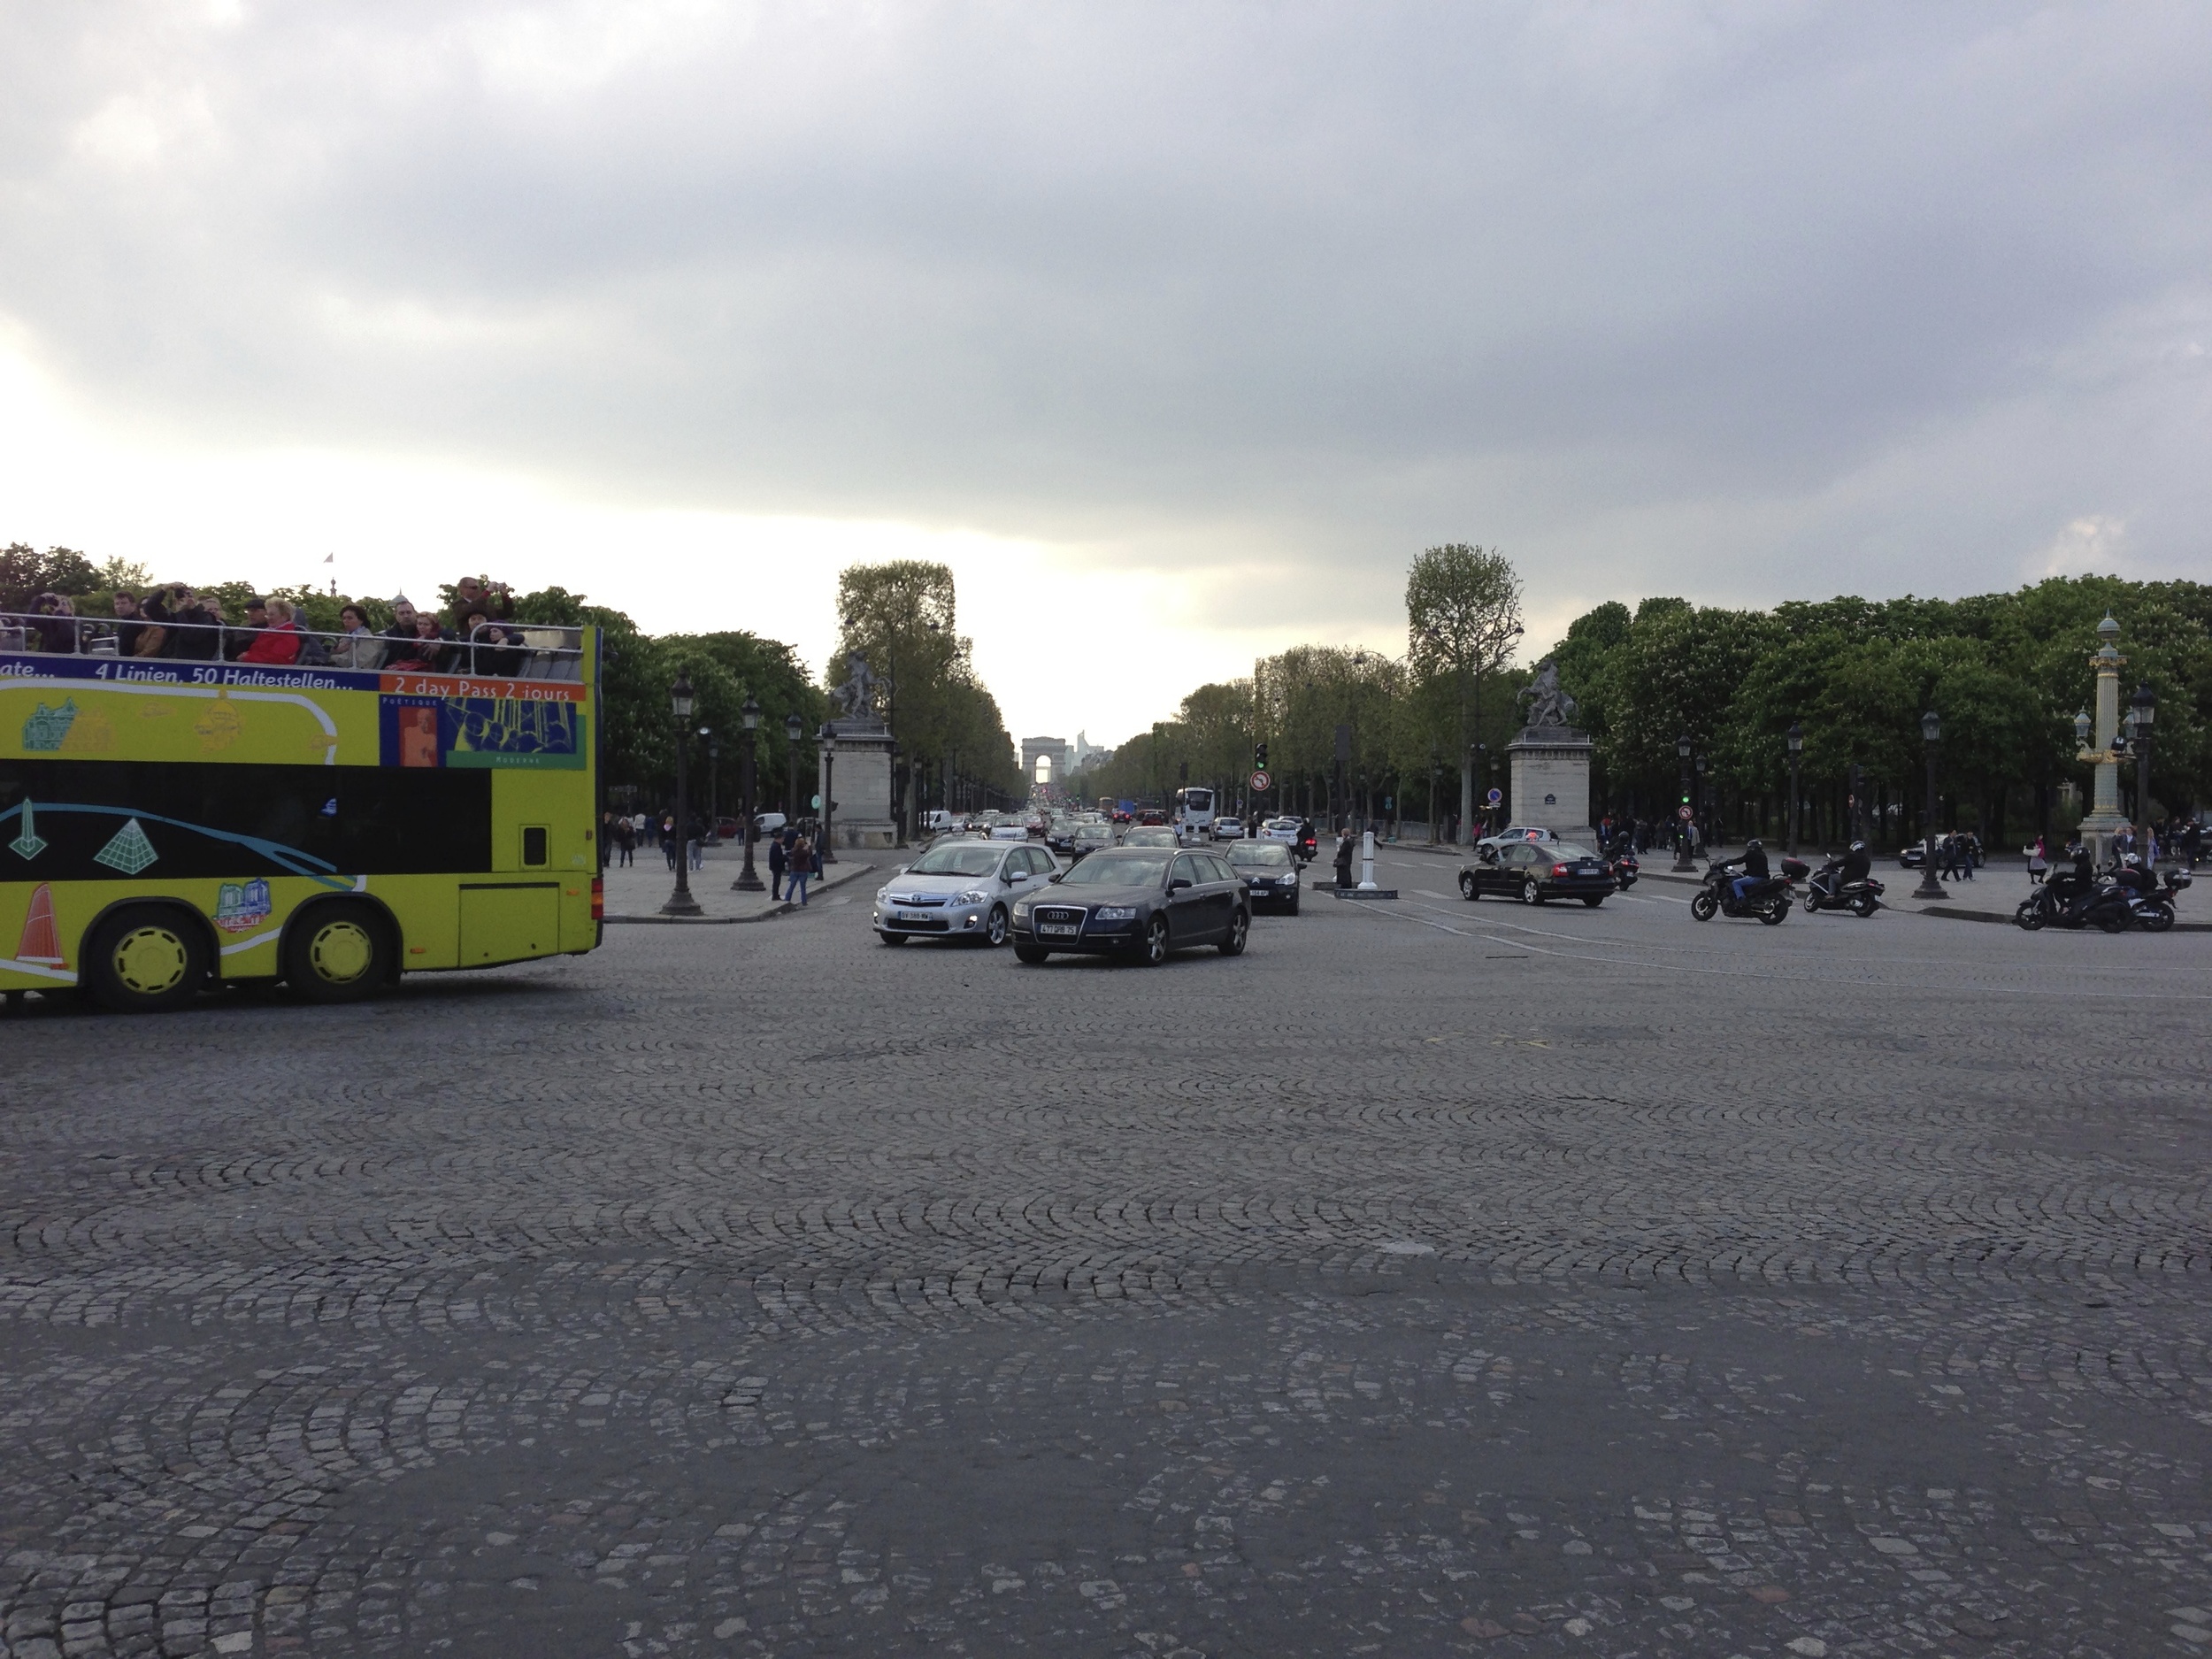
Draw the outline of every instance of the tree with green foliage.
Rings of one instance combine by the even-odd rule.
[[[1448,680],[1455,717],[1453,726],[1453,749],[1461,778],[1461,821],[1473,821],[1477,783],[1471,746],[1479,720],[1485,679],[1504,666],[1524,631],[1520,612],[1521,585],[1510,564],[1497,550],[1455,542],[1425,549],[1409,569],[1405,594],[1410,660],[1415,674],[1425,680]]]

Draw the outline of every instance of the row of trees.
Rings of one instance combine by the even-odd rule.
[[[2133,767],[2123,769],[2125,804],[2141,818],[2192,813],[2212,783],[2212,587],[2086,576],[1957,600],[1791,602],[1767,611],[1697,606],[1678,597],[1602,604],[1578,618],[1551,654],[1596,748],[1592,813],[1669,817],[1681,802],[1679,740],[1691,741],[1694,805],[1727,834],[1786,829],[1791,726],[1801,733],[1801,790],[1809,833],[1832,841],[1851,833],[1850,780],[1859,779],[1858,827],[1894,842],[1922,828],[1923,714],[1939,715],[1941,826],[1975,828],[1989,840],[2072,826],[2061,810],[2085,797],[2090,770],[2076,758],[2074,715],[2093,703],[2095,626],[2108,612],[2121,624],[2127,693],[2147,683],[2156,698],[2149,803],[2135,802]],[[1502,750],[1523,722],[1517,697],[1530,672],[1508,664],[1522,634],[1519,581],[1495,550],[1456,544],[1425,550],[1408,576],[1406,654],[1304,645],[1256,664],[1253,678],[1200,687],[1184,699],[1178,716],[1132,738],[1075,787],[1086,795],[1164,801],[1182,783],[1212,786],[1234,803],[1263,741],[1278,786],[1263,809],[1428,818],[1432,780],[1443,780],[1434,815],[1478,816],[1483,790],[1511,787]],[[1346,729],[1340,795],[1336,795],[1339,728]]]
[[[1911,839],[1923,824],[1923,713],[1937,713],[1943,734],[1937,753],[1942,826],[1975,828],[1988,841],[2072,827],[2058,815],[2065,799],[2085,796],[2090,771],[2076,759],[2075,714],[2093,707],[2097,623],[2108,613],[2121,625],[2124,698],[2147,683],[2156,698],[2149,803],[2134,801],[2134,766],[2123,767],[2124,801],[2139,818],[2191,813],[2212,781],[2212,588],[2192,582],[2143,583],[2088,576],[2051,579],[2012,593],[1941,600],[1791,602],[1767,611],[1700,607],[1676,597],[1601,605],[1577,619],[1555,650],[1562,684],[1580,702],[1579,721],[1598,742],[1598,795],[1623,814],[1663,815],[1679,799],[1678,739],[1688,736],[1702,772],[1692,790],[1732,833],[1786,825],[1789,727],[1801,727],[1802,795],[1824,838],[1848,833],[1846,795],[1854,766],[1863,780],[1862,822],[1889,840]]]
[[[847,682],[854,658],[864,659],[872,673],[871,708],[896,740],[894,770],[894,811],[903,829],[910,829],[932,805],[966,810],[1018,806],[1029,795],[1014,746],[995,700],[974,671],[971,640],[958,633],[956,581],[949,566],[934,562],[908,560],[849,567],[841,575],[838,592],[839,643],[826,681],[832,688]]]
[[[1240,799],[1257,744],[1264,741],[1273,788],[1261,807],[1324,816],[1342,812],[1371,817],[1464,818],[1479,810],[1480,795],[1494,784],[1504,787],[1503,747],[1520,723],[1515,699],[1529,676],[1509,664],[1513,644],[1521,637],[1520,585],[1509,564],[1493,549],[1452,543],[1424,551],[1409,571],[1406,593],[1409,649],[1402,657],[1366,647],[1299,646],[1256,663],[1253,678],[1201,687],[1184,699],[1178,716],[1121,743],[1110,762],[1074,782],[1084,796],[1163,800],[1184,783],[1214,787],[1232,802]]]

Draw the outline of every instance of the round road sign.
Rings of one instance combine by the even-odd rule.
[[[1270,788],[1271,780],[1269,773],[1263,770],[1253,772],[1249,780],[1249,787],[1254,793],[1264,793]]]
[[[1687,803],[1678,808],[1678,816],[1681,820],[1687,821],[1693,818],[1692,809]]]
[[[1502,792],[1499,789],[1494,787],[1488,790],[1486,798],[1488,803],[1494,806],[1502,803]]]

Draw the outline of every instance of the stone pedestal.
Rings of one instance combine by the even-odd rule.
[[[1548,828],[1563,840],[1594,847],[1595,835],[1590,807],[1590,780],[1594,745],[1581,730],[1567,726],[1525,727],[1507,748],[1511,777],[1511,822],[1514,826]]]
[[[824,769],[827,780],[818,786],[825,799],[837,803],[831,821],[831,839],[841,849],[884,849],[896,845],[896,826],[892,815],[892,735],[879,725],[833,721],[831,740],[824,757],[834,764]]]

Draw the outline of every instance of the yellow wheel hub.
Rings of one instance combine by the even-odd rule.
[[[310,961],[317,976],[329,984],[349,984],[358,979],[370,969],[374,958],[374,944],[366,930],[351,920],[334,920],[317,929],[309,948]]]
[[[187,943],[176,932],[165,926],[150,926],[133,929],[119,940],[113,953],[113,965],[118,981],[135,995],[157,996],[172,990],[185,979],[190,964]]]

